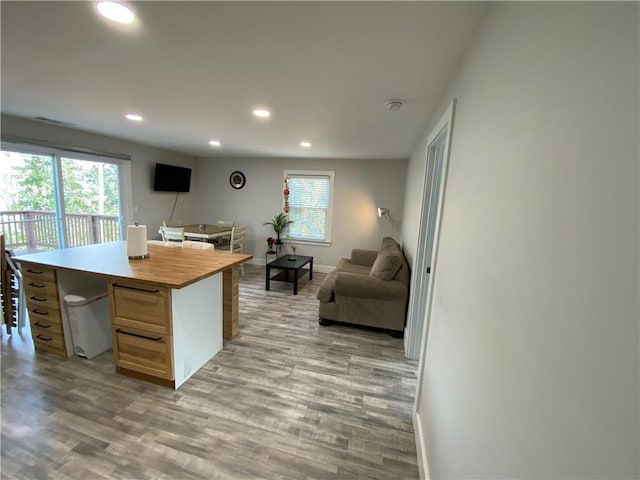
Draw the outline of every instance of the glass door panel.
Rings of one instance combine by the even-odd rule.
[[[4,234],[7,247],[17,254],[56,249],[61,247],[61,233],[59,229],[59,216],[56,212],[56,205],[53,156],[2,150],[0,158],[0,233]]]
[[[61,157],[61,165],[62,187],[64,210],[63,214],[66,238],[66,245],[70,247],[121,240],[121,216],[119,188],[119,165],[104,162],[83,160]]]

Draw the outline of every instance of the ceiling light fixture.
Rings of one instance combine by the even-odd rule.
[[[302,147],[307,148],[311,147],[311,143],[308,141],[302,141],[298,144]]]
[[[269,116],[271,115],[270,111],[269,111],[265,109],[255,109],[253,112],[254,115],[258,117],[265,118],[271,117]]]
[[[385,104],[387,109],[391,111],[395,111],[399,110],[402,106],[404,102],[402,100],[396,99],[390,99]]]
[[[211,146],[217,147],[221,146],[221,142],[216,140],[213,140],[209,141],[209,143]]]
[[[130,114],[126,114],[126,118],[132,121],[134,121],[139,122],[143,120],[143,117],[137,114],[133,114],[131,112]]]
[[[118,23],[129,24],[135,22],[135,15],[131,9],[123,3],[111,1],[101,1],[97,3],[96,8],[101,15],[108,19]]]

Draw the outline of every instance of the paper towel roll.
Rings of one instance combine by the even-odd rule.
[[[147,246],[147,232],[146,225],[136,225],[138,224],[128,226],[127,239],[127,254],[129,259],[141,259],[149,256]]]

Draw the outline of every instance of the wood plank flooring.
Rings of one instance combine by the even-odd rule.
[[[419,478],[411,417],[416,385],[417,362],[404,360],[402,341],[383,333],[341,326],[320,327],[317,322],[318,303],[314,295],[324,275],[301,279],[298,296],[293,296],[291,284],[272,282],[270,292],[264,292],[264,268],[247,265],[245,277],[240,280],[240,334],[179,389],[174,391],[116,374],[110,351],[90,360],[74,357],[65,359],[44,353],[35,353],[28,333],[2,336],[1,395],[1,475],[3,479],[156,479],[415,479]]]

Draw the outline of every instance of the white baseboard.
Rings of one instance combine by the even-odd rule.
[[[423,480],[430,480],[429,472],[427,460],[426,445],[422,429],[422,424],[420,420],[420,414],[416,412],[413,419],[413,423],[416,446],[418,464],[420,479]]]
[[[313,268],[314,272],[325,273],[329,273],[335,269],[335,266],[318,265],[314,263]],[[247,264],[261,266],[265,266],[267,261],[263,258],[257,258],[255,257],[247,262]]]

